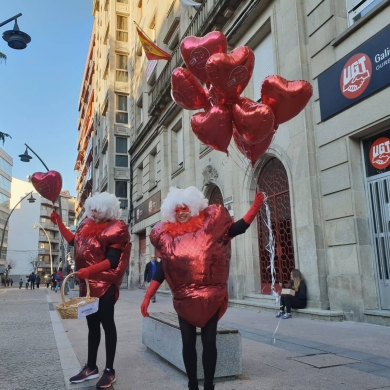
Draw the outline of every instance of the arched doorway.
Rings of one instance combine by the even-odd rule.
[[[282,281],[286,282],[290,280],[290,271],[295,268],[295,264],[291,220],[291,211],[288,179],[286,171],[281,162],[276,158],[271,158],[266,164],[259,174],[258,183],[258,191],[266,192],[271,215],[271,224],[275,242],[275,276],[276,280],[275,289],[280,290],[278,282]],[[269,294],[272,281],[269,265],[270,261],[269,252],[265,249],[268,242],[268,230],[264,222],[266,215],[263,207],[260,212],[262,217],[258,219],[258,237],[259,247],[260,269],[261,291],[265,294]]]
[[[210,194],[208,197],[209,201],[209,205],[214,204],[219,205],[223,205],[223,197],[221,192],[218,186],[214,185],[211,189],[209,193]]]

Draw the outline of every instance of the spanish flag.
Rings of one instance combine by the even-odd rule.
[[[136,27],[139,38],[145,52],[146,56],[148,60],[170,60],[171,56],[166,52],[161,49],[145,35],[141,29],[137,26]]]

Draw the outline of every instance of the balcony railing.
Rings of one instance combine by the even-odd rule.
[[[154,86],[149,93],[149,115],[159,115],[162,110],[171,99],[170,94],[170,90],[171,74],[174,69],[183,65],[184,63],[181,56],[180,49],[180,44],[183,39],[188,36],[200,36],[207,32],[214,22],[214,16],[218,14],[224,7],[228,5],[229,0],[214,0],[214,5],[209,7],[208,3],[213,2],[213,0],[205,0],[202,4],[185,32],[181,38],[179,43],[171,55],[171,58],[166,65],[158,77]]]

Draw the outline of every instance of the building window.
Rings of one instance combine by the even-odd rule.
[[[136,113],[136,129],[138,130],[142,127],[143,123],[143,95],[142,92],[136,103],[135,111]]]
[[[265,37],[264,37],[258,45],[254,47],[253,51],[256,59],[253,73],[254,97],[254,101],[260,102],[261,96],[260,92],[262,83],[266,77],[274,74],[274,64],[272,34],[270,33]]]
[[[137,196],[136,195],[136,200],[141,198],[143,194],[143,164],[142,164],[138,166],[136,172],[136,183],[135,188]]]
[[[0,170],[1,170],[7,174],[7,175],[12,176],[12,165],[7,162],[4,158],[0,157]]]
[[[115,195],[119,198],[121,205],[120,203],[120,208],[122,209],[126,209],[128,208],[127,189],[128,186],[126,181],[116,181],[115,184]]]
[[[127,56],[118,54],[116,56],[116,81],[121,82],[128,82],[128,63]]]
[[[127,42],[128,42],[128,18],[124,16],[118,15],[117,16],[117,25],[116,38],[118,41]]]
[[[172,172],[176,171],[183,166],[184,162],[184,149],[183,142],[184,144],[183,136],[183,132],[181,120],[172,128],[171,137],[172,137],[171,144],[172,149],[171,153],[172,163]]]
[[[346,0],[347,11],[348,15],[348,25],[350,26],[366,15],[368,13],[376,6],[384,0]]]
[[[116,145],[115,166],[118,167],[128,167],[128,161],[127,144],[127,140],[126,138],[116,137]]]
[[[157,152],[157,148],[154,148],[151,152],[149,156],[149,188],[153,188],[157,183],[157,171],[158,167]]]
[[[123,95],[116,95],[116,114],[115,119],[116,123],[128,124],[127,100],[127,96]]]
[[[117,0],[117,2],[121,3],[128,4],[128,0]]]

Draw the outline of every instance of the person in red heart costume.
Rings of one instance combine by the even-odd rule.
[[[68,243],[75,246],[75,263],[78,277],[80,281],[80,297],[86,296],[86,283],[84,279],[88,279],[90,288],[90,297],[99,297],[99,308],[97,312],[86,316],[89,331],[88,336],[88,358],[87,363],[78,374],[70,378],[70,383],[78,383],[99,377],[99,372],[96,364],[98,348],[100,343],[102,324],[105,334],[106,360],[106,367],[101,378],[95,386],[99,389],[109,388],[115,380],[115,371],[113,367],[117,342],[117,335],[114,317],[114,306],[119,296],[119,288],[129,263],[131,244],[127,226],[123,221],[117,219],[121,216],[120,201],[113,195],[103,191],[89,198],[85,202],[86,218],[82,222],[74,235],[64,226],[59,215],[54,210],[50,217],[53,223],[57,224],[61,233]]]
[[[150,236],[151,243],[156,247],[161,260],[141,306],[141,312],[144,317],[149,315],[147,311],[151,298],[156,292],[162,282],[166,279],[172,291],[174,307],[178,315],[183,344],[183,359],[189,381],[188,386],[190,390],[198,390],[196,342],[196,327],[201,328],[203,351],[202,359],[205,377],[204,390],[214,390],[214,377],[217,358],[216,339],[217,323],[226,311],[228,304],[228,296],[227,285],[231,252],[231,239],[237,235],[244,233],[257,215],[264,200],[264,193],[257,193],[253,204],[243,218],[234,223],[227,209],[220,205],[209,205],[203,194],[195,186],[185,189],[171,188],[161,207],[162,221],[152,229]]]

